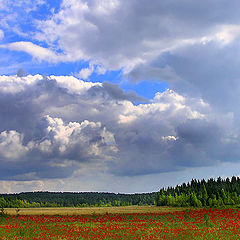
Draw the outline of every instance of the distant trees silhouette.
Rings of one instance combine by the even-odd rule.
[[[156,192],[152,193],[132,194],[121,194],[109,193],[87,192],[76,193],[74,192],[24,192],[26,193],[12,194],[0,194],[0,208],[13,207],[13,208],[20,207],[76,207],[107,206],[117,206],[140,205],[154,205],[157,196]]]

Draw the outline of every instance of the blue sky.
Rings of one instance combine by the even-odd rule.
[[[9,14],[10,13],[18,15],[10,20],[6,20],[8,26],[3,28],[4,34],[4,38],[2,38],[1,44],[6,44],[23,41],[27,42],[31,42],[46,48],[49,46],[43,41],[39,41],[31,36],[35,35],[36,27],[36,21],[43,21],[49,19],[55,12],[55,14],[59,13],[61,6],[60,2],[52,1],[39,2],[36,6],[30,1],[28,14],[27,15],[23,3],[15,4],[13,3],[8,6],[5,11],[2,11],[6,19]],[[52,63],[44,59],[40,61],[33,61],[32,56],[23,51],[13,51],[3,48],[0,51],[2,61],[2,65],[6,65],[8,69],[4,68],[0,69],[0,74],[14,75],[20,69],[24,69],[29,74],[33,75],[37,74],[48,75],[72,75],[77,76],[81,69],[89,68],[90,61],[85,61],[81,59],[77,61],[72,61]],[[153,98],[156,92],[163,91],[168,88],[168,84],[163,80],[159,82],[152,78],[151,82],[142,80],[141,82],[136,83],[132,83],[125,77],[123,75],[122,69],[116,69],[112,70],[108,70],[103,74],[98,75],[95,71],[85,80],[93,82],[100,82],[109,81],[120,85],[126,91],[134,91],[143,96],[150,99]],[[5,62],[5,57],[10,59]]]
[[[168,0],[138,1],[106,0],[73,0],[51,1],[44,0],[0,1],[0,116],[0,192],[12,192],[41,190],[137,192],[157,191],[160,187],[178,184],[196,178],[224,177],[239,174],[240,144],[240,112],[238,107],[240,86],[239,50],[240,30],[239,4],[238,0],[230,1],[204,0],[200,2],[192,0],[172,1]]]

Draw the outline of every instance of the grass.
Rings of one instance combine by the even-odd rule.
[[[113,213],[111,214],[138,213],[153,213],[172,212],[177,211],[184,210],[183,208],[167,207],[145,206],[124,206],[122,207],[95,207],[73,208],[23,208],[19,208],[19,212],[17,208],[6,208],[5,207],[4,212],[9,215],[81,215],[100,214]]]
[[[236,209],[195,209],[193,208],[189,209],[147,206],[132,206],[128,207],[82,208],[76,208],[21,209],[17,212],[16,209],[7,209],[6,212],[12,210],[12,215],[1,214],[0,219],[0,239],[4,239],[8,240],[15,239],[56,239],[60,240],[99,239],[180,239],[184,240],[187,239],[203,240],[208,239],[224,239],[228,240],[240,239],[240,210]],[[29,215],[21,215],[26,210]],[[45,211],[48,215],[43,215],[41,211]]]

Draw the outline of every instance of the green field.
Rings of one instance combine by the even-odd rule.
[[[17,239],[40,239],[45,240],[56,239],[60,240],[99,239],[178,239],[186,240],[199,239],[203,240],[208,239],[240,239],[240,211],[237,209],[209,209],[200,208],[182,209],[176,208],[145,206],[141,207],[130,206],[132,207],[80,208],[64,208],[14,209],[5,209],[4,212],[13,215],[1,214],[0,219],[0,239],[6,240]]]

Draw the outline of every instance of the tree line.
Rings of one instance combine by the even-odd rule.
[[[192,181],[188,183],[184,183],[175,187],[169,187],[166,189],[163,188],[158,192],[156,202],[157,206],[167,206],[186,207],[190,206],[199,207],[220,207],[238,205],[240,204],[240,178],[233,176],[230,180],[230,178],[223,179],[219,176],[216,180],[212,178],[206,181],[204,179],[200,180],[192,179]]]
[[[41,192],[27,192],[12,194],[0,194],[0,208],[52,207],[90,207],[113,206],[147,205],[167,206],[184,207],[192,206],[197,207],[220,207],[238,205],[240,206],[240,177],[234,177],[223,179],[219,176],[216,180],[212,178],[206,181],[205,179],[200,180],[192,179],[191,182],[173,187],[163,188],[159,190],[159,192],[131,194],[121,194],[101,192]]]
[[[0,208],[10,208],[33,207],[90,207],[113,206],[119,206],[142,205],[152,205],[156,204],[157,192],[150,193],[134,194],[120,194],[110,193],[88,192],[82,192],[78,193],[72,192],[23,192],[25,193],[9,194],[0,194]]]

